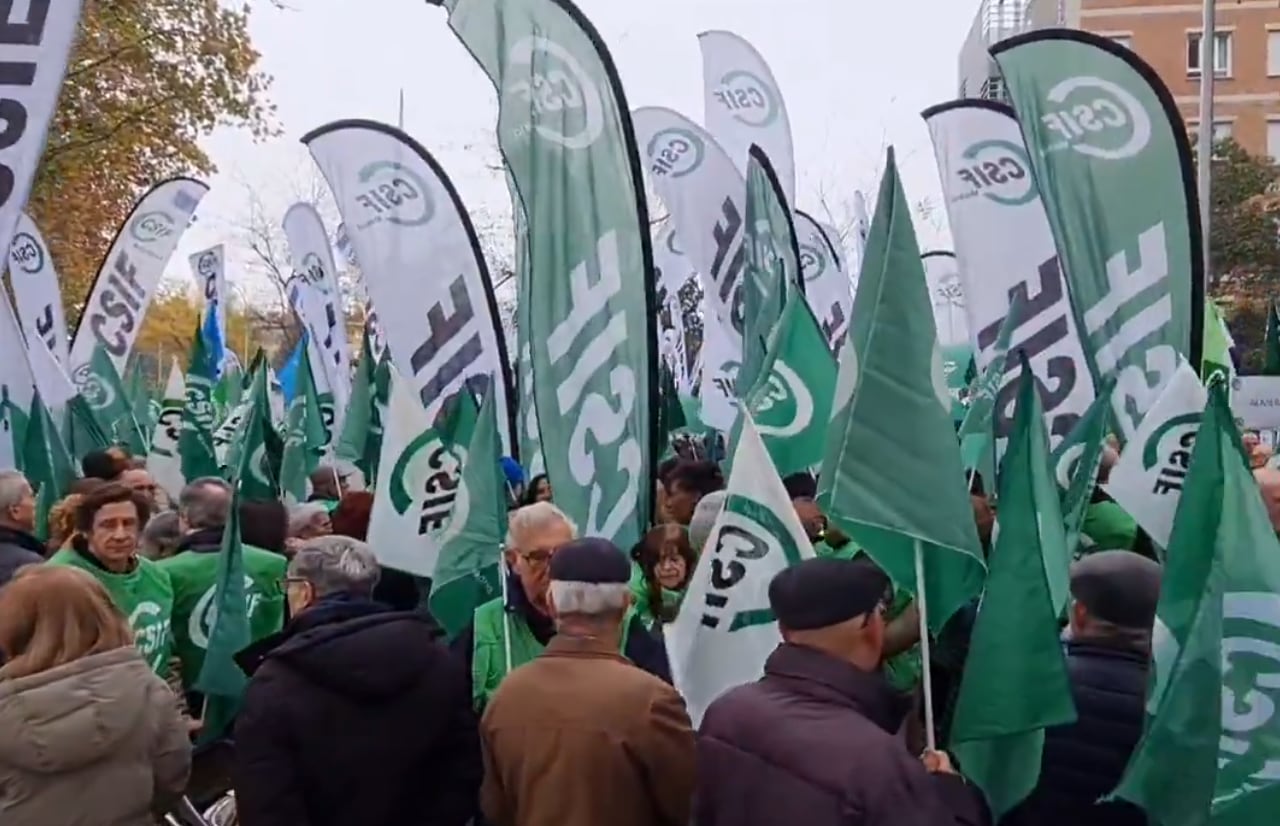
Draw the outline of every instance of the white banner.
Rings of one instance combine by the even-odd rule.
[[[719,319],[736,351],[741,349],[742,322],[741,285],[745,254],[743,249],[746,187],[743,176],[713,138],[697,124],[671,109],[647,106],[632,113],[633,126],[652,186],[671,213],[673,230],[691,265],[701,275],[704,299],[711,312],[706,321]]]
[[[756,144],[768,155],[789,204],[795,204],[795,159],[788,113],[779,87],[768,65],[754,47],[737,35],[723,31],[709,31],[698,35],[703,64],[705,122],[708,130],[725,150],[739,170],[746,174],[749,146]]]
[[[9,276],[19,320],[28,337],[41,339],[60,364],[65,366],[69,358],[69,337],[62,303],[58,276],[48,247],[32,219],[25,212],[20,215],[10,248]]]
[[[310,287],[306,306],[298,308],[311,336],[310,346],[319,351],[323,377],[333,395],[338,428],[346,410],[351,390],[352,356],[346,325],[344,298],[339,283],[331,246],[321,217],[313,205],[299,202],[291,206],[285,215],[282,223],[290,248],[294,277]],[[313,364],[313,372],[318,383],[321,377]]]
[[[924,113],[934,144],[965,302],[977,369],[982,372],[990,362],[996,338],[1016,294],[1024,298],[1024,317],[1013,331],[1009,353],[1024,350],[1039,381],[1051,444],[1056,447],[1069,433],[1094,400],[1095,392],[1069,301],[1066,282],[1046,215],[1033,179],[1019,126],[1008,107],[987,101],[964,100],[932,108]],[[994,425],[1000,445],[1012,430],[1018,370],[1008,369],[997,398]]]
[[[27,356],[34,379],[35,386],[40,393],[45,406],[55,415],[55,421],[61,421],[60,415],[65,406],[77,393],[77,389],[64,367],[39,338],[28,340]]]
[[[73,339],[68,372],[74,376],[80,368],[90,364],[95,346],[102,345],[118,372],[122,375],[147,310],[169,261],[208,187],[200,181],[179,177],[157,184],[139,200],[117,234],[99,270]]]
[[[1230,394],[1230,401],[1233,412],[1238,422],[1243,428],[1265,430],[1280,429],[1280,376],[1264,376],[1253,375],[1235,377]]]
[[[766,659],[781,641],[778,625],[771,612],[768,591],[773,577],[787,568],[815,555],[783,484],[750,417],[745,419],[734,457],[726,501],[690,579],[689,587],[678,618],[666,628],[666,642],[675,685],[687,702],[691,719],[696,727],[710,703],[724,691],[759,677]]]
[[[370,121],[342,121],[323,126],[302,138],[334,193],[390,349],[392,360],[433,419],[447,400],[468,382],[481,397],[492,376],[497,378],[504,450],[509,455],[513,439],[510,394],[511,380],[498,311],[475,231],[457,193],[436,161],[417,143],[395,128]]]
[[[225,252],[223,246],[219,245],[190,255],[189,262],[198,289],[205,302],[205,308],[213,308],[224,348],[224,352],[230,352],[230,344],[227,337],[227,292],[225,270]],[[250,358],[252,354],[246,353],[245,357]]]
[[[848,331],[853,299],[850,280],[844,266],[843,257],[836,245],[839,239],[831,235],[808,214],[798,210],[793,215],[799,250],[806,302],[821,326],[825,337],[833,352],[838,352],[840,343]]]
[[[383,438],[375,489],[378,493],[370,517],[368,540],[382,565],[419,576],[433,577],[441,546],[452,536],[450,526],[465,526],[469,505],[466,486],[462,484],[461,467],[466,452],[448,449],[432,427],[433,422],[419,403],[417,390],[392,368],[389,401],[383,424]]]
[[[700,356],[702,367],[700,379],[701,419],[705,424],[727,433],[732,429],[738,414],[736,384],[740,361],[740,352],[726,336],[723,326],[703,321],[703,340]]]
[[[177,359],[172,362],[161,405],[161,410],[151,440],[150,450],[146,458],[147,468],[155,480],[169,495],[176,503],[186,482],[182,472],[179,443],[182,426],[182,419],[185,402],[185,380]]]
[[[670,347],[679,346],[679,357],[671,360],[678,390],[683,394],[689,394],[692,389],[685,338],[685,328],[682,303],[679,294],[690,279],[696,277],[696,272],[680,248],[672,222],[668,221],[659,231],[653,241],[653,249],[656,286],[660,293],[665,291],[667,308],[673,326],[660,332],[659,346],[665,357],[668,353],[666,346],[669,334],[675,332]]]
[[[1167,548],[1174,519],[1203,413],[1208,401],[1207,393],[1194,369],[1184,360],[1180,360],[1178,368],[1142,421],[1134,437],[1127,444],[1117,463],[1112,469],[1105,490],[1162,548]]]
[[[324,447],[329,449],[341,428],[341,420],[345,415],[350,392],[348,386],[345,399],[339,404],[330,381],[326,354],[330,349],[318,341],[314,329],[327,330],[327,317],[325,310],[325,298],[318,288],[314,287],[304,276],[295,273],[286,286],[291,305],[307,331],[306,356],[316,393],[321,401],[321,414],[324,420],[327,436]],[[300,386],[295,378],[295,394]]]
[[[34,379],[31,367],[26,357],[14,357],[28,351],[15,314],[4,290],[0,289],[0,353],[6,354],[4,358],[0,358],[0,405],[11,404],[18,412],[20,418],[25,418],[30,410],[35,391]],[[0,448],[0,469],[11,469],[17,467],[17,453],[20,448],[14,444],[14,436],[7,412],[0,409]]]
[[[49,123],[53,115],[81,14],[81,0],[42,0],[34,3],[3,3],[3,14],[0,18],[0,55],[4,68],[0,98],[0,118],[4,123],[0,147],[0,250],[9,249],[21,211],[26,205],[45,142]]]

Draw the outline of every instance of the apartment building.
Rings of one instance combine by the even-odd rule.
[[[999,39],[1031,29],[1060,24],[1110,37],[1133,50],[1154,68],[1169,88],[1193,135],[1198,129],[1201,64],[1202,2],[1190,0],[1022,0],[1014,13],[998,0],[983,0],[975,26],[987,15],[1006,22],[1003,27],[986,27]],[[1215,108],[1213,129],[1217,138],[1231,137],[1252,152],[1280,159],[1280,0],[1218,0],[1213,67],[1215,74]],[[982,83],[973,86],[971,78],[979,66],[973,55],[980,41],[972,30],[961,52],[961,96],[1000,98],[999,76],[991,65],[984,96]]]

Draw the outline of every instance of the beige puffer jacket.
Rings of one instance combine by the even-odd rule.
[[[153,812],[162,813],[183,793],[190,769],[191,746],[172,694],[132,646],[84,658],[37,674],[10,680],[0,679],[0,825],[21,826],[154,826]]]

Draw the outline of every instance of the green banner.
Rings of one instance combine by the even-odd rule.
[[[794,227],[786,200],[769,159],[759,147],[752,145],[749,155],[747,177],[744,239],[745,259],[743,286],[743,354],[736,385],[744,392],[753,386],[761,374],[770,341],[782,315],[788,292],[795,289],[800,277],[800,255]]]
[[[1030,162],[1068,278],[1072,305],[1095,386],[1112,377],[1117,381],[1113,402],[1120,438],[1130,438],[1183,358],[1197,365],[1200,359],[1203,288],[1201,240],[1190,153],[1183,120],[1171,96],[1152,69],[1130,52],[1107,38],[1072,30],[1040,30],[1005,40],[992,48],[1025,136]]]
[[[629,111],[613,61],[591,25],[569,0],[436,0],[449,8],[451,27],[494,81],[499,97],[498,140],[517,190],[527,229],[529,325],[535,400],[547,469],[558,503],[587,535],[605,537],[626,548],[635,542],[649,523],[653,488],[651,470],[657,445],[656,303],[652,281],[648,217]]]

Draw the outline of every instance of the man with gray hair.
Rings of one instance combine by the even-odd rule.
[[[472,696],[477,709],[482,709],[509,671],[532,660],[540,654],[554,635],[555,629],[549,602],[550,564],[558,550],[577,538],[577,528],[565,513],[550,502],[540,502],[515,510],[510,518],[504,558],[506,572],[504,594],[476,607],[472,624],[453,641],[453,648],[466,661],[472,681]],[[645,627],[642,617],[631,614],[619,644],[621,652],[638,667],[670,682],[670,671],[664,647]]]
[[[637,668],[619,652],[630,615],[630,565],[625,555],[607,539],[586,538],[565,544],[550,561],[549,607],[557,630],[541,656],[513,671],[493,695],[480,725],[486,771],[481,797],[482,812],[493,824],[581,823],[620,826],[682,825],[689,823],[695,778],[696,741],[682,698],[669,684]]]
[[[412,823],[464,826],[474,815],[483,766],[464,667],[436,638],[435,624],[419,613],[394,611],[371,599],[381,569],[370,546],[348,537],[330,536],[307,540],[289,563],[286,584],[292,618],[282,632],[238,657],[251,676],[236,727],[233,780],[241,823],[306,823],[315,826],[399,826]]]
[[[36,505],[32,488],[26,477],[16,470],[0,471],[0,586],[6,584],[21,566],[44,562],[44,546],[35,536]]]

